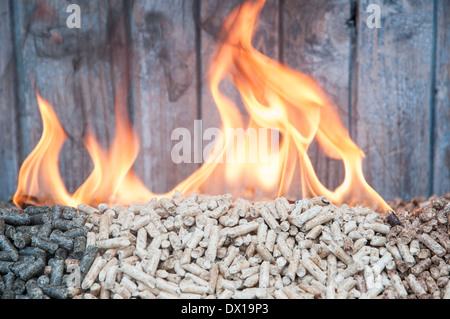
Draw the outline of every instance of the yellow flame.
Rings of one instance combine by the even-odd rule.
[[[365,181],[362,170],[363,151],[353,142],[329,100],[318,84],[309,76],[291,69],[265,56],[256,50],[251,43],[258,16],[265,4],[264,0],[248,1],[232,12],[225,22],[215,57],[210,69],[210,89],[222,121],[222,138],[218,139],[210,158],[194,173],[168,193],[159,196],[168,196],[177,190],[186,195],[200,188],[217,169],[219,164],[231,150],[244,152],[246,160],[255,155],[251,145],[255,143],[266,143],[271,150],[269,134],[256,135],[256,140],[246,135],[244,143],[236,145],[232,129],[246,127],[238,107],[218,89],[224,79],[231,79],[239,91],[244,105],[251,120],[246,129],[258,130],[263,128],[274,129],[281,136],[281,143],[275,152],[268,154],[259,154],[257,163],[229,161],[225,164],[225,183],[232,185],[241,183],[244,176],[254,189],[260,189],[281,196],[288,190],[294,178],[295,169],[300,166],[303,197],[326,196],[334,203],[363,204],[377,207],[386,211],[391,208]],[[42,203],[50,199],[58,203],[69,205],[83,203],[95,205],[101,202],[124,205],[149,201],[157,195],[151,192],[134,173],[132,167],[139,152],[139,140],[126,115],[124,93],[116,98],[116,137],[111,147],[105,152],[92,135],[88,134],[85,144],[94,163],[94,169],[83,185],[71,196],[64,186],[58,170],[58,156],[66,136],[51,106],[37,94],[38,103],[43,120],[44,130],[41,140],[22,166],[14,202],[19,206],[32,202]],[[315,137],[327,156],[344,161],[345,177],[343,183],[333,191],[324,187],[317,177],[307,152]]]

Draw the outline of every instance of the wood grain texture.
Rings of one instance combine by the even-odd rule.
[[[436,94],[435,103],[434,154],[434,173],[433,194],[444,194],[450,191],[450,31],[450,2],[445,0],[437,0],[437,16],[436,63]]]
[[[325,0],[285,0],[283,7],[283,61],[290,67],[313,77],[325,91],[339,114],[344,127],[347,127],[349,112],[349,88],[351,44],[351,27],[347,24],[351,16],[351,6],[350,1],[344,0],[329,1]],[[333,190],[342,183],[345,174],[344,167],[341,161],[334,160],[326,157],[318,144],[314,142],[311,146],[308,153],[320,181],[328,188]],[[298,181],[291,188],[291,196],[301,195],[301,186]],[[299,176],[300,170],[295,173]]]
[[[15,192],[18,169],[18,152],[17,154],[18,145],[16,119],[16,90],[14,85],[15,81],[15,67],[14,46],[12,24],[12,13],[10,1],[0,1],[0,38],[2,42],[0,46],[0,138],[0,200],[8,201]]]
[[[42,124],[33,87],[33,80],[41,94],[54,108],[69,137],[60,155],[60,170],[68,190],[72,192],[85,180],[92,170],[92,162],[82,142],[88,130],[92,131],[104,148],[110,145],[115,133],[115,104],[119,86],[130,93],[127,106],[141,140],[141,150],[135,166],[138,175],[153,192],[164,193],[198,169],[198,164],[174,164],[170,153],[176,141],[170,141],[174,128],[185,127],[193,134],[194,120],[203,118],[203,129],[221,126],[219,115],[210,93],[208,80],[209,68],[223,22],[233,9],[245,0],[128,0],[69,1],[80,5],[82,12],[82,29],[67,29],[67,1],[53,0],[2,0],[0,5],[0,142],[0,200],[9,200],[15,191],[19,167],[36,145],[42,134]],[[335,104],[345,126],[348,122],[351,136],[366,154],[364,173],[370,185],[387,200],[399,197],[405,198],[450,192],[450,33],[450,3],[446,0],[314,0],[268,0],[259,21],[253,44],[261,52],[315,78]],[[317,144],[312,144],[309,153],[319,178],[331,190],[342,182],[344,172],[342,163],[325,157]],[[224,184],[223,169],[219,169],[203,190],[215,194],[235,191]],[[370,3],[381,6],[381,29],[369,29],[366,23],[370,13],[365,12]],[[222,91],[238,105],[247,121],[247,116],[237,89],[228,79],[221,86]],[[300,183],[293,183],[288,196],[294,199],[301,196]],[[356,8],[356,28],[348,24],[354,18],[351,6]]]
[[[202,73],[202,111],[203,129],[214,128],[221,128],[221,122],[217,107],[211,95],[209,81],[210,66],[215,56],[215,52],[223,25],[226,19],[233,10],[238,9],[241,4],[245,2],[244,0],[218,1],[214,0],[201,0],[201,21],[202,31],[201,35]],[[278,60],[279,56],[278,34],[279,22],[279,0],[268,0],[265,5],[261,13],[253,40],[253,46],[259,51],[273,59]],[[208,193],[215,194],[230,192],[237,193],[241,191],[251,193],[253,192],[252,187],[247,187],[246,182],[247,180],[243,175],[241,185],[245,189],[238,189],[225,184],[224,169],[224,165],[220,164],[207,182],[202,190]],[[241,99],[239,92],[233,83],[229,79],[225,79],[220,86],[221,92],[234,102],[241,112],[244,121],[247,125],[249,118]]]
[[[354,120],[352,136],[365,153],[364,173],[369,184],[387,201],[401,196],[405,200],[412,197],[429,193],[427,184],[429,164],[428,157],[429,151],[430,93],[433,33],[433,2],[428,0],[414,1],[389,1],[362,0],[358,1],[357,46],[358,53],[355,68],[356,75],[353,110]],[[375,3],[381,7],[381,29],[371,29],[365,24],[370,14],[366,12],[368,5]]]
[[[22,67],[18,80],[21,84],[19,112],[21,142],[20,157],[22,162],[34,148],[42,133],[42,123],[37,104],[33,84],[33,80],[42,97],[52,105],[68,136],[68,140],[62,150],[60,158],[60,171],[69,192],[73,192],[88,177],[93,165],[82,142],[87,130],[91,130],[103,147],[107,147],[114,135],[115,80],[120,78],[120,74],[114,74],[114,63],[123,63],[115,60],[117,55],[111,45],[122,9],[122,1],[72,1],[81,6],[81,29],[69,29],[66,24],[68,16],[67,3],[54,0],[27,1],[15,1],[16,50]],[[124,47],[118,43],[117,48]]]
[[[133,60],[132,64],[133,80],[134,120],[136,129],[141,139],[141,152],[136,162],[135,168],[138,175],[153,192],[162,193],[169,191],[198,168],[198,164],[175,164],[171,157],[171,150],[178,141],[172,141],[171,136],[174,129],[179,128],[187,128],[193,136],[194,121],[198,118],[196,80],[196,47],[195,26],[193,14],[194,0],[143,1],[135,1],[132,11],[132,20]]]

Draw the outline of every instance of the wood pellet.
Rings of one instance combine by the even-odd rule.
[[[172,198],[153,199],[150,203],[121,207],[79,205],[75,211],[53,211],[50,231],[47,216],[29,217],[48,212],[49,208],[28,208],[39,213],[25,217],[14,217],[14,212],[8,212],[0,221],[0,291],[3,297],[24,296],[42,298],[109,299],[373,299],[450,299],[449,268],[449,240],[450,203],[448,199],[436,197],[412,212],[399,209],[395,212],[377,213],[366,207],[335,206],[324,197],[300,200],[293,203],[284,198],[262,202],[252,202],[229,195],[211,196],[193,194],[186,197],[178,193]],[[42,264],[37,261],[33,254],[56,255],[59,251],[63,258]],[[39,222],[45,223],[35,229],[30,228],[17,234],[18,227],[30,227]],[[11,269],[22,275],[21,282],[10,278],[15,274]]]

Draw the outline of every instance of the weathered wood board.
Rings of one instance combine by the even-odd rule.
[[[342,122],[347,128],[349,113],[349,89],[352,40],[352,32],[351,27],[348,23],[351,17],[351,1],[343,0],[332,1],[322,0],[285,0],[283,7],[283,60],[286,65],[313,77],[325,91],[340,116]],[[342,183],[345,174],[343,163],[326,157],[318,144],[314,142],[311,146],[308,153],[319,180],[328,188],[333,190]],[[292,196],[301,194],[301,185],[297,183],[291,186],[290,192]],[[299,168],[296,172],[296,180],[300,181]]]
[[[196,32],[193,13],[195,0],[148,1],[134,1],[131,24],[133,48],[133,58],[132,63],[133,79],[134,123],[141,140],[141,151],[135,166],[137,174],[141,177],[148,188],[157,193],[164,193],[169,191],[195,171],[200,166],[194,162],[194,148],[192,148],[192,164],[175,164],[171,156],[172,147],[180,141],[172,141],[171,137],[174,130],[178,128],[186,128],[191,132],[193,145],[194,120],[199,119],[199,109],[197,105]]]
[[[82,14],[81,29],[71,29],[67,27],[66,22],[69,15],[66,11],[68,4],[57,0],[27,1],[13,1],[14,8],[16,52],[19,66],[18,82],[20,83],[19,115],[21,147],[19,155],[21,162],[25,159],[40,139],[42,132],[42,123],[33,86],[33,81],[42,97],[52,105],[68,136],[68,140],[62,150],[60,158],[60,169],[67,188],[71,193],[86,179],[92,169],[92,163],[83,142],[87,130],[91,130],[103,147],[107,147],[114,136],[115,85],[119,82],[120,75],[114,73],[113,63],[123,63],[114,60],[116,55],[111,45],[112,37],[116,30],[122,8],[122,1],[76,1],[72,2],[80,5]],[[124,47],[118,43],[117,48]]]
[[[431,191],[434,194],[444,194],[450,190],[450,2],[445,0],[437,0],[437,19],[436,23],[437,27],[436,52],[436,72],[435,123],[434,128],[430,128],[434,131],[434,168],[434,180],[433,187]]]
[[[357,43],[357,53],[355,71],[353,117],[352,136],[365,153],[364,173],[369,184],[387,201],[402,196],[405,200],[421,194],[428,195],[428,188],[430,139],[429,135],[431,90],[430,86],[432,74],[431,69],[433,58],[433,2],[428,0],[414,1],[390,1],[360,0],[358,4]],[[366,22],[370,15],[366,10],[370,4],[378,4],[381,9],[381,28],[370,29]]]
[[[9,1],[0,1],[0,38],[2,42],[0,46],[0,139],[0,198],[4,200],[9,200],[15,191],[19,166],[18,159],[18,147],[16,115],[16,110],[15,65],[14,46],[12,18],[12,9]]]

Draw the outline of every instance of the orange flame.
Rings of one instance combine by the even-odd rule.
[[[288,190],[294,177],[295,167],[300,166],[303,197],[326,196],[334,203],[363,204],[377,207],[383,210],[390,210],[389,206],[365,181],[362,170],[363,151],[352,141],[332,105],[318,84],[309,76],[293,70],[263,55],[254,48],[251,43],[257,19],[266,1],[258,0],[245,3],[231,14],[225,22],[215,59],[211,65],[210,82],[211,91],[222,121],[222,137],[218,139],[210,157],[198,170],[174,188],[185,195],[200,188],[216,170],[229,152],[236,151],[235,136],[227,129],[244,128],[244,122],[238,107],[220,91],[219,86],[224,79],[230,78],[239,90],[243,102],[251,120],[247,128],[257,129],[268,128],[276,131],[281,137],[281,142],[277,150],[270,154],[258,154],[258,163],[239,162],[235,160],[228,161],[224,164],[226,183],[232,185],[240,183],[244,175],[254,187],[281,196]],[[116,108],[116,137],[110,149],[106,153],[91,134],[87,136],[85,144],[94,163],[94,170],[84,184],[72,195],[67,193],[58,170],[58,155],[66,137],[51,106],[38,95],[38,102],[44,124],[44,131],[40,142],[22,166],[19,177],[18,189],[14,198],[15,205],[22,206],[33,198],[41,203],[48,198],[65,205],[109,203],[124,205],[148,201],[156,195],[149,191],[131,169],[139,152],[139,143],[137,135],[124,112],[125,100],[118,98]],[[318,179],[307,153],[315,137],[327,156],[344,161],[345,179],[335,191],[328,190]],[[256,140],[246,136],[245,141],[237,146],[247,159],[252,155],[251,143],[266,143],[272,150],[267,138],[271,133],[257,135]],[[172,195],[173,191],[160,196]],[[241,193],[234,195],[245,196]]]

